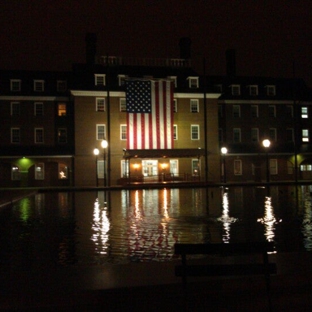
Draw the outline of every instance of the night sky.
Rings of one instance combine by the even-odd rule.
[[[188,36],[192,41],[192,57],[198,70],[201,69],[202,60],[205,56],[207,74],[220,75],[225,74],[225,52],[227,48],[236,49],[237,65],[237,75],[246,75],[288,77],[293,77],[293,63],[295,63],[295,73],[297,77],[303,77],[312,88],[312,0],[274,0],[268,1],[244,0],[117,0],[0,0],[0,26],[1,30],[0,69],[70,70],[73,63],[85,61],[85,33],[96,32],[98,39],[98,55],[107,55],[145,57],[179,57],[179,38]]]

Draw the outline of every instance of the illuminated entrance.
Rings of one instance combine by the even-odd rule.
[[[158,175],[158,161],[156,160],[142,160],[142,170],[144,178],[157,179]]]

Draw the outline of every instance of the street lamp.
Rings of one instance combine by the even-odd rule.
[[[104,187],[108,186],[107,185],[107,181],[106,176],[107,172],[106,159],[106,150],[108,146],[108,144],[107,140],[102,140],[101,145],[103,149],[103,159],[104,163],[103,163],[104,179]]]
[[[266,139],[262,141],[262,145],[264,146],[266,153],[266,181],[268,184],[269,180],[269,173],[270,175],[269,169],[269,165],[268,152],[268,148],[269,148],[271,143],[270,140]]]
[[[96,170],[96,185],[98,188],[98,170],[97,165],[98,161],[99,149],[95,148],[93,151],[93,152],[96,157],[96,168],[95,166]]]
[[[228,151],[226,147],[222,147],[221,150],[222,157],[222,161],[223,177],[223,182],[226,183],[226,171],[225,156],[226,155]]]

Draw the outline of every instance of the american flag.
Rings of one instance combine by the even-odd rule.
[[[173,82],[169,80],[126,80],[126,98],[127,120],[127,149],[169,149],[173,148]]]

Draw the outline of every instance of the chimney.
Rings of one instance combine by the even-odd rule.
[[[191,57],[191,39],[186,37],[179,39],[180,53],[180,58],[183,59],[190,59]]]
[[[230,49],[226,50],[226,72],[227,76],[235,76],[236,74],[236,50],[234,49]]]
[[[95,33],[87,33],[85,38],[86,46],[86,63],[89,65],[93,65],[95,64],[96,52],[96,48],[97,38]]]

